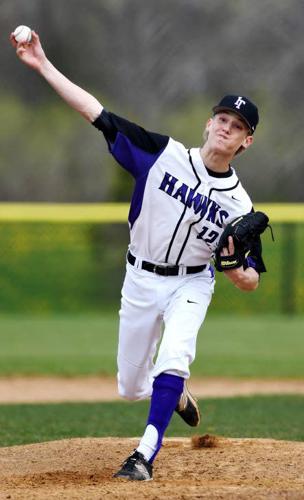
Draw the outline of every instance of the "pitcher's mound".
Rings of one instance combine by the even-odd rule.
[[[189,439],[181,438],[166,439],[163,447],[154,465],[154,481],[143,483],[114,479],[112,475],[121,463],[137,444],[138,439],[114,438],[75,439],[4,448],[0,448],[0,499],[48,499],[89,499],[169,499],[173,500],[212,499],[304,499],[304,443],[280,441],[265,439],[229,439],[217,437],[211,446],[198,446]]]

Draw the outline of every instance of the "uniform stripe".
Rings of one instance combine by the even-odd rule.
[[[236,189],[236,188],[238,185],[240,181],[238,180],[234,186],[227,188],[211,188],[211,191],[210,189],[208,197],[210,198],[212,191],[217,191],[221,192],[228,191]]]
[[[203,216],[196,221],[195,221],[189,226],[186,237],[183,244],[180,252],[177,259],[176,264],[179,264],[180,260],[188,242],[191,232],[193,226],[200,222],[205,217]],[[208,197],[210,199],[212,191],[222,191],[220,192],[233,190],[238,186],[239,182],[239,179],[234,186],[227,188],[211,188],[209,192]]]
[[[173,233],[173,235],[169,244],[167,252],[165,259],[166,264],[167,263],[169,258],[170,252],[172,248],[173,243],[176,236],[181,223],[188,208],[186,204],[185,207]],[[198,181],[196,185],[193,190],[195,192],[201,184],[201,180],[197,173],[197,172],[194,166],[190,152],[190,148],[188,151],[188,158],[191,165],[193,171]],[[178,265],[179,257],[176,262],[176,265]]]

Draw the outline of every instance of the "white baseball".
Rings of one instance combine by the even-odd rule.
[[[31,30],[29,27],[22,25],[21,25],[17,27],[13,33],[13,35],[15,39],[18,43],[28,43],[30,42],[32,37]]]

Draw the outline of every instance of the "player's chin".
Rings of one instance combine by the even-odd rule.
[[[234,150],[234,149],[227,141],[223,140],[218,140],[214,146],[214,151],[219,154],[225,154],[225,155],[229,154],[233,154]]]

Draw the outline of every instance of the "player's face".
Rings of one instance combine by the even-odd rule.
[[[209,119],[207,123],[208,141],[208,146],[212,148],[215,152],[233,156],[242,147],[245,149],[250,146],[254,138],[249,134],[249,130],[246,124],[233,112],[221,112],[216,114],[213,118]]]

